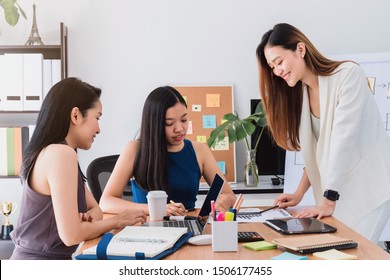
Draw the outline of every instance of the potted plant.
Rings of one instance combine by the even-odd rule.
[[[245,170],[245,184],[248,186],[257,186],[259,180],[258,175],[258,170],[255,159],[257,149],[259,142],[267,123],[262,103],[260,100],[253,114],[241,120],[237,112],[235,114],[231,113],[224,115],[222,119],[223,122],[211,132],[210,137],[207,141],[208,146],[212,148],[216,146],[218,142],[222,141],[227,136],[230,144],[235,143],[233,142],[244,140],[246,145],[247,159]],[[262,127],[253,149],[251,148],[247,137],[252,135],[256,128],[256,126]]]
[[[26,20],[27,18],[25,13],[23,10],[17,2],[17,0],[0,0],[0,6],[3,8],[6,21],[9,25],[14,26],[16,25],[19,19],[20,15],[21,14]]]

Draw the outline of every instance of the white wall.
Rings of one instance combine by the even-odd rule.
[[[389,52],[390,36],[385,32],[389,26],[388,15],[390,0],[354,1],[331,0],[323,1],[301,0],[290,1],[240,0],[91,0],[17,0],[29,17],[27,21],[22,17],[16,27],[10,27],[5,23],[1,8],[0,29],[0,45],[24,44],[30,34],[33,2],[37,4],[37,22],[40,35],[45,44],[59,44],[59,22],[64,22],[68,27],[68,41],[69,75],[78,77],[103,89],[103,116],[101,120],[101,132],[90,151],[79,151],[80,163],[84,171],[94,158],[104,155],[119,153],[127,141],[133,138],[139,127],[143,103],[149,92],[157,86],[169,84],[192,85],[232,84],[234,88],[234,101],[236,110],[243,116],[249,114],[249,99],[258,98],[257,69],[255,50],[263,34],[278,22],[288,22],[300,28],[324,54],[364,53]],[[239,143],[237,153],[237,166],[244,165],[244,143]],[[0,199],[6,200],[2,186],[4,181],[0,181]],[[238,173],[238,180],[242,179],[242,175]],[[6,192],[14,191],[8,188]]]

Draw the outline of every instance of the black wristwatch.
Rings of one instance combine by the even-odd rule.
[[[338,200],[340,196],[338,192],[336,191],[330,190],[326,190],[323,195],[323,196],[329,200],[334,201]]]

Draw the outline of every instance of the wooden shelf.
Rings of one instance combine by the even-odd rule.
[[[36,46],[24,46],[10,45],[4,46],[0,46],[0,55],[7,53],[42,53],[44,58],[45,59],[61,59],[61,46],[59,45]]]
[[[60,45],[35,45],[31,46],[19,45],[0,45],[0,55],[3,55],[7,53],[42,53],[45,60],[46,59],[57,59],[61,60],[61,78],[63,79],[68,76],[67,49],[67,27],[61,21],[60,26]]]

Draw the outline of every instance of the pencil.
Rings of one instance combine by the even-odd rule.
[[[237,209],[238,202],[240,201],[242,197],[242,193],[240,193],[235,202],[233,206],[233,209]]]
[[[241,204],[242,204],[243,200],[242,196],[241,196],[239,201],[238,201],[237,205],[235,209],[237,210],[237,214],[239,212]]]

